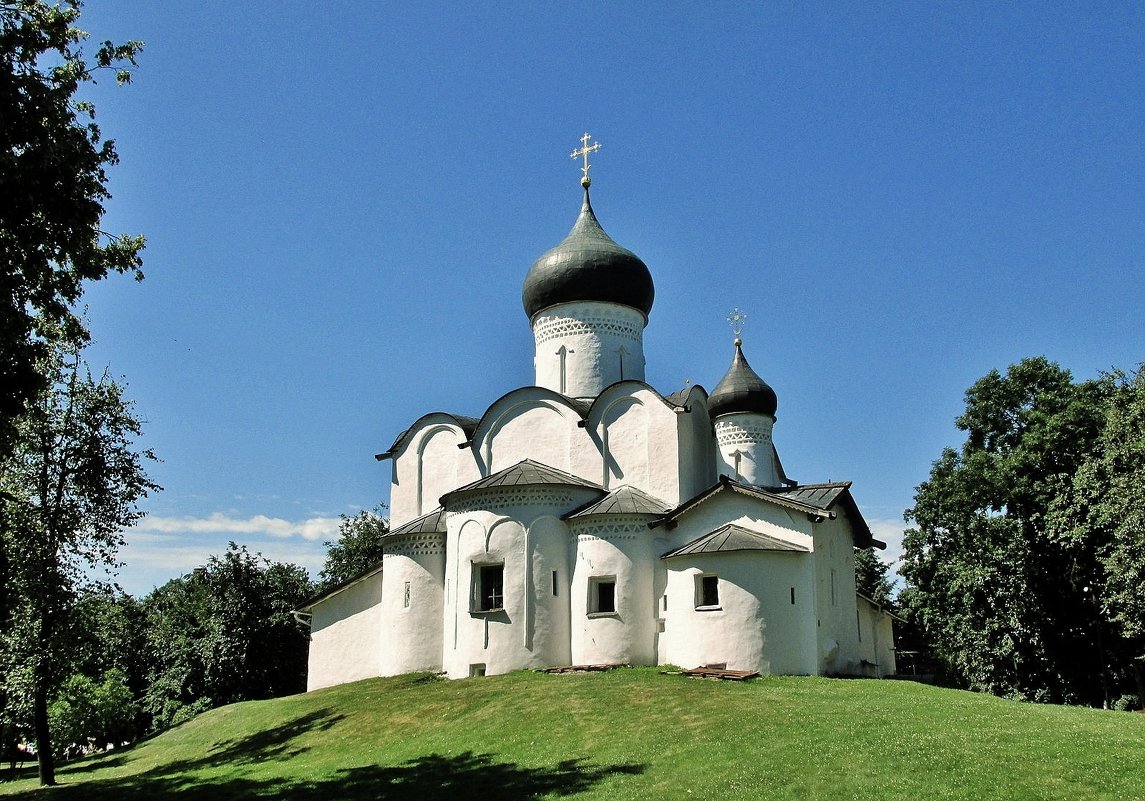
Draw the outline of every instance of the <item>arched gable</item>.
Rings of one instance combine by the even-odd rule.
[[[685,425],[681,420],[691,414],[685,407],[667,399],[646,383],[638,381],[622,381],[609,386],[594,401],[589,411],[585,424],[598,444],[602,459],[599,478],[606,487],[628,484],[674,504],[684,499],[681,489],[681,432]]]
[[[585,406],[550,390],[538,387],[528,387],[513,391],[494,402],[479,421],[472,439],[472,449],[480,463],[483,475],[488,475],[527,459],[551,466],[593,481],[599,481],[598,473],[585,469],[600,459],[589,456],[598,452],[581,425]]]
[[[392,523],[396,526],[430,511],[438,505],[438,498],[447,491],[479,477],[478,469],[470,449],[459,447],[468,441],[472,422],[447,413],[431,413],[420,418],[397,439],[395,448],[383,455],[392,457],[393,467],[390,505]]]

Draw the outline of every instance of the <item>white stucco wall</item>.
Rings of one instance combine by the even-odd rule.
[[[817,523],[814,530],[815,552],[815,583],[819,613],[818,643],[820,672],[825,674],[862,675],[861,661],[858,634],[853,545],[850,523],[842,510],[837,508],[837,517]]]
[[[584,398],[596,397],[605,387],[622,380],[645,380],[645,366],[643,332],[646,322],[643,313],[626,306],[599,302],[577,302],[556,305],[539,313],[532,322],[535,346],[534,365],[537,385],[571,397]]]
[[[447,518],[444,669],[451,679],[469,676],[473,665],[481,664],[488,675],[569,662],[568,610],[568,579],[571,563],[566,526],[558,516],[598,496],[596,490],[548,485],[492,489],[458,501]],[[504,609],[493,613],[473,610],[474,564],[504,564]],[[552,570],[558,571],[558,595],[552,595]]]
[[[685,417],[668,404],[653,390],[642,384],[625,382],[608,388],[594,403],[586,424],[597,449],[597,474],[591,479],[610,489],[622,485],[637,487],[672,506],[684,499],[681,493],[680,427],[685,423]]]
[[[444,534],[412,534],[387,542],[383,558],[382,607],[382,640],[389,645],[380,654],[380,675],[398,675],[411,672],[442,670],[442,627],[445,565]]]
[[[811,554],[787,552],[746,551],[676,557],[668,560],[666,602],[660,600],[666,628],[661,635],[661,662],[691,668],[709,664],[725,664],[729,670],[755,670],[765,673],[806,674],[815,673],[815,624],[812,598],[800,589],[806,586],[810,573]],[[719,604],[717,608],[697,608],[697,576],[715,575],[719,583]],[[794,588],[795,603],[790,602]]]
[[[764,487],[778,487],[780,483],[772,442],[774,418],[766,415],[747,413],[724,414],[716,419],[714,426],[719,456],[718,473],[749,484]]]
[[[862,675],[877,677],[893,675],[897,672],[894,647],[893,622],[892,616],[863,596],[857,596],[857,605],[860,655]]]
[[[381,675],[381,662],[383,643],[381,635],[383,618],[381,598],[382,574],[380,570],[373,574],[314,605],[311,610],[311,639],[308,657],[307,691]]]
[[[448,414],[433,413],[420,419],[412,426],[403,446],[392,458],[392,474],[390,498],[390,526],[395,528],[436,508],[442,495],[455,488],[481,478],[472,450],[457,447],[467,439],[465,433]]]
[[[647,527],[647,519],[602,516],[578,519],[571,526],[576,551],[571,592],[571,659],[573,664],[655,664],[657,611],[654,587],[655,556],[653,535]],[[615,612],[603,613],[593,609],[595,582],[603,579],[615,581]]]

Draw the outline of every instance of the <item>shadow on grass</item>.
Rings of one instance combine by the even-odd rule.
[[[455,801],[460,798],[474,798],[486,801],[523,801],[546,795],[565,797],[584,792],[611,776],[643,774],[643,764],[594,765],[582,758],[565,760],[552,767],[528,767],[496,760],[493,755],[468,752],[457,755],[430,754],[394,766],[372,765],[339,770],[319,780],[235,776],[226,778],[200,777],[173,766],[137,776],[86,782],[58,788],[52,797],[90,801],[139,801],[146,799],[193,801],[225,801],[229,799],[280,799],[294,801]]]

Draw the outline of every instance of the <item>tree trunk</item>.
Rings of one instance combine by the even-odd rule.
[[[48,719],[47,686],[41,677],[37,677],[33,696],[33,710],[40,784],[44,786],[55,785],[55,768]]]

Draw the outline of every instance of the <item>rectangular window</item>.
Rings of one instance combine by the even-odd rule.
[[[859,610],[856,610],[856,623],[857,627],[858,639],[861,643],[862,639],[862,634],[861,619]]]
[[[791,605],[795,605],[796,601],[795,591],[795,587],[790,587],[790,601]]]
[[[404,608],[408,608],[410,606],[411,596],[411,582],[407,581],[404,583],[403,606]]]
[[[589,614],[616,614],[616,577],[595,577],[590,579],[589,588]]]
[[[558,573],[555,569],[552,572],[552,594],[554,597],[558,595]]]
[[[471,677],[482,677],[486,675],[486,665],[483,663],[475,663],[470,665],[469,676]]]
[[[718,576],[714,575],[698,575],[696,578],[696,608],[719,608],[719,583]]]
[[[830,572],[830,599],[833,606],[837,605],[837,570],[833,567]]]
[[[504,608],[504,564],[485,564],[483,565],[474,565],[473,607],[474,611],[492,611]]]

